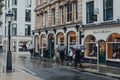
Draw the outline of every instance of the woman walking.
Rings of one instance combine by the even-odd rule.
[[[64,61],[65,57],[65,51],[60,51],[60,55],[61,65],[63,66]]]
[[[69,65],[71,66],[72,65],[73,55],[73,51],[70,47],[69,51],[69,55],[68,53],[69,59]]]
[[[80,62],[81,56],[81,50],[76,49],[75,54],[75,67],[77,68],[82,67],[81,60]]]

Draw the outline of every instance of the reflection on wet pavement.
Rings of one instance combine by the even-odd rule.
[[[62,80],[60,79],[65,80],[81,80],[80,77],[81,76],[54,76],[56,77],[51,77],[51,79],[49,80]]]
[[[19,57],[14,57],[13,61],[15,65],[20,66],[25,71],[32,74],[32,75],[36,76],[45,80],[115,80],[113,79],[106,78],[102,77],[99,77],[95,75],[86,74],[85,72],[78,71],[78,72],[65,68],[59,65],[58,67],[56,64],[55,64],[48,62],[41,61],[41,59],[39,58],[35,58],[31,59],[30,56],[25,57],[17,56]]]

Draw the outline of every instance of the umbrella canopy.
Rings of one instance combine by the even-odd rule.
[[[85,50],[85,49],[84,45],[77,44],[75,45],[71,45],[71,48],[75,48],[79,50]]]
[[[59,46],[58,49],[58,51],[64,51],[68,48],[65,46]]]

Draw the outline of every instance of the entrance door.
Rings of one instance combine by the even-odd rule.
[[[99,43],[99,64],[105,64],[106,62],[106,42],[103,40],[101,40],[97,43]]]
[[[50,37],[49,40],[49,49],[50,53],[49,51],[50,55],[50,59],[51,57],[53,60],[54,54],[54,38]]]

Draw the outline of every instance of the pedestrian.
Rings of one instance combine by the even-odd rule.
[[[60,55],[61,65],[63,66],[64,61],[65,57],[65,51],[61,50],[63,51],[59,51]]]
[[[68,55],[69,59],[69,65],[71,66],[72,65],[73,55],[73,51],[70,47]]]
[[[31,56],[33,56],[33,48],[31,48],[30,51]]]
[[[43,52],[43,56],[45,63],[46,61],[46,60],[48,57],[48,51],[46,47]]]
[[[75,66],[76,68],[83,67],[80,60],[81,58],[81,50],[77,49],[76,48],[75,55]]]
[[[31,57],[32,58],[34,50],[32,43],[29,45],[29,49]]]
[[[22,49],[24,51],[28,50],[27,49],[27,48],[26,44],[23,44]]]

